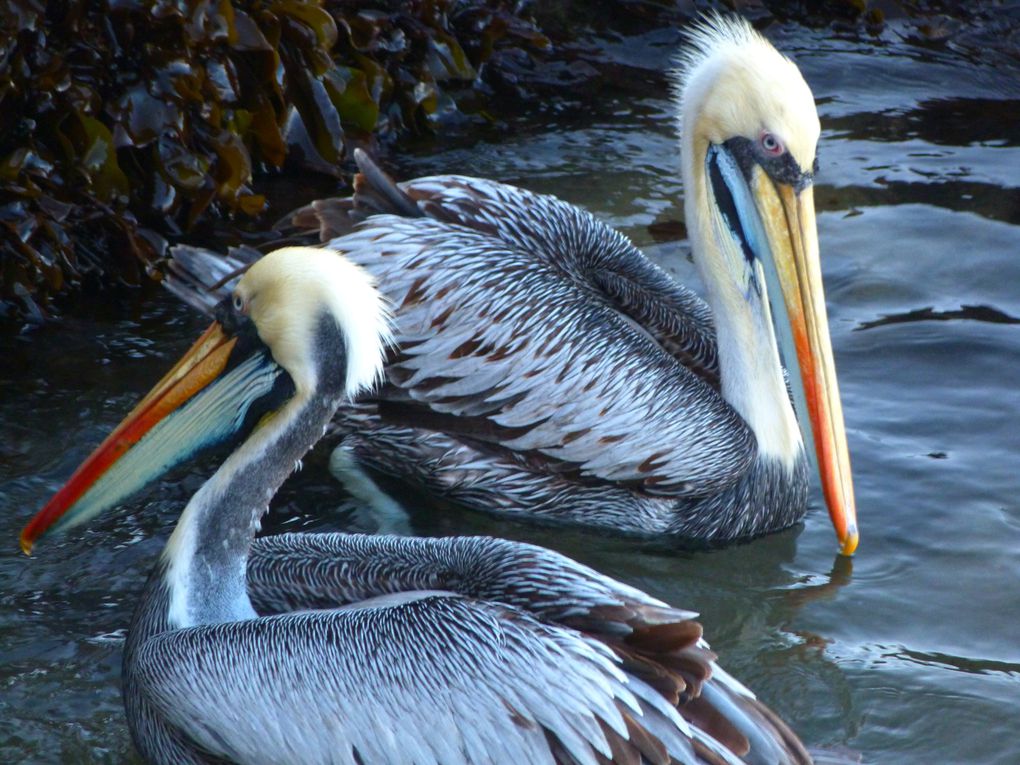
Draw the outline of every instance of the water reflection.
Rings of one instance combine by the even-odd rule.
[[[955,656],[937,652],[921,652],[904,648],[892,655],[915,661],[924,665],[947,668],[973,674],[990,674],[1001,673],[1020,680],[1020,663],[993,661],[967,657]]]
[[[948,98],[925,99],[908,108],[840,115],[826,120],[825,127],[832,138],[862,141],[874,141],[900,144],[906,139],[920,139],[931,145],[956,147],[977,144],[997,148],[1020,146],[1020,121],[1016,117],[1020,112],[1020,100],[1013,98],[998,99],[986,98],[954,97]]]
[[[963,305],[960,309],[942,310],[936,310],[932,307],[927,307],[894,314],[885,315],[876,320],[861,322],[855,330],[864,330],[892,324],[928,321],[972,320],[997,324],[1020,324],[1020,318],[1008,314],[991,306],[973,306]]]
[[[1004,188],[995,184],[961,180],[949,180],[945,171],[941,169],[937,175],[929,175],[925,182],[894,180],[889,176],[906,172],[901,168],[891,166],[874,168],[873,186],[854,186],[835,188],[821,185],[816,188],[816,204],[819,211],[843,210],[847,204],[855,208],[892,206],[911,202],[924,203],[959,212],[975,213],[989,219],[1016,224],[1020,222],[1020,188]],[[913,169],[911,174],[925,176],[923,172]]]

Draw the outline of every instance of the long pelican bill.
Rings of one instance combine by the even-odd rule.
[[[24,528],[20,536],[21,549],[29,555],[35,542],[50,529],[66,529],[86,521],[106,509],[116,505],[198,451],[223,442],[239,431],[253,402],[271,392],[281,372],[263,347],[256,347],[256,353],[238,352],[238,337],[229,337],[218,322],[214,322],[172,369],[92,453],[65,484]]]
[[[767,236],[771,258],[765,269],[773,308],[785,309],[785,317],[777,317],[777,336],[788,363],[795,351],[801,376],[793,375],[791,381],[805,442],[813,441],[815,459],[830,517],[840,543],[840,553],[848,556],[854,553],[859,540],[848,447],[829,331],[821,274],[812,187],[809,183],[798,189],[772,179],[760,168],[755,168],[751,184],[756,205]],[[782,300],[775,294],[773,280],[777,281]]]

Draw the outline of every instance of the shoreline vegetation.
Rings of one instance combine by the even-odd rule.
[[[997,20],[992,3],[825,0],[813,3],[741,2],[712,4],[664,0],[564,0],[528,4],[485,0],[124,0],[10,1],[0,12],[0,106],[0,322],[18,325],[59,317],[69,297],[122,287],[145,288],[159,281],[161,263],[171,243],[257,243],[287,210],[273,205],[259,182],[284,174],[332,183],[337,194],[353,169],[352,150],[360,145],[374,151],[402,141],[478,128],[502,130],[515,115],[561,100],[576,108],[635,73],[599,54],[600,41],[688,24],[705,8],[735,9],[762,27],[784,22],[833,27],[834,34],[878,36],[898,19],[920,45],[938,48],[966,43],[967,35],[1005,22],[1012,35],[978,34],[974,49],[994,35],[1002,55],[1017,57],[1017,19]]]

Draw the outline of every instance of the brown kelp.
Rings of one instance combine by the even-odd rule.
[[[475,82],[480,67],[496,52],[505,48],[540,49],[549,43],[531,22],[505,3],[434,0],[400,3],[364,0],[68,0],[62,3],[10,0],[0,12],[0,116],[0,301],[24,315],[42,316],[51,310],[53,297],[88,282],[138,284],[167,247],[165,237],[179,238],[205,219],[258,216],[267,203],[251,186],[253,173],[295,163],[337,176],[349,142],[425,130],[445,111],[456,111],[456,91]]]
[[[559,112],[585,112],[609,88],[631,93],[635,83],[661,79],[661,69],[639,69],[611,55],[611,42],[654,29],[678,29],[707,7],[727,10],[732,2],[697,3],[686,0],[548,0],[531,4],[501,0],[10,0],[0,4],[0,319],[41,318],[56,313],[55,299],[87,285],[146,284],[155,275],[168,241],[205,240],[211,231],[235,241],[248,229],[264,229],[287,209],[271,210],[258,180],[293,168],[325,179],[346,177],[350,145],[425,133],[447,134],[466,120],[489,123],[547,103]],[[975,56],[1017,56],[1015,16],[992,2],[833,0],[801,4],[762,0],[736,5],[758,27],[785,22],[830,27],[835,35],[881,35],[887,23],[916,46],[937,50],[949,45]]]

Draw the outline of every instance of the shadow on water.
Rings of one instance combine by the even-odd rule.
[[[889,179],[883,174],[887,171],[899,172],[899,168],[878,164],[868,169],[875,174],[874,187],[852,187],[835,190],[822,185],[817,188],[817,210],[822,211],[843,210],[849,204],[855,211],[865,207],[884,207],[913,202],[931,204],[953,211],[974,213],[990,219],[1016,224],[1020,223],[1020,188],[1006,189],[994,184],[959,180],[949,180],[941,172],[933,173],[915,168],[907,171],[914,175],[929,178],[912,182]]]

